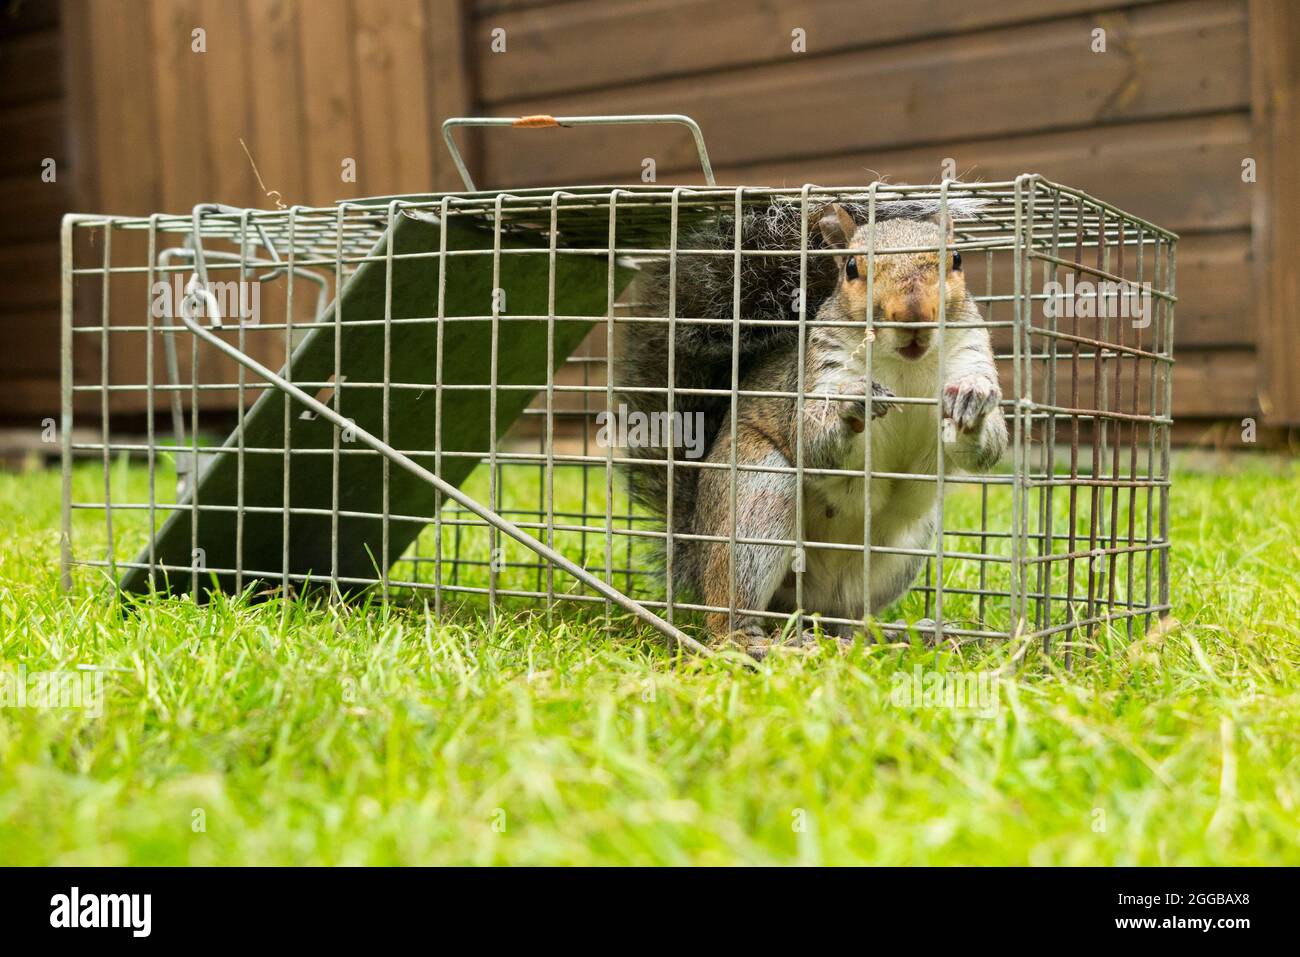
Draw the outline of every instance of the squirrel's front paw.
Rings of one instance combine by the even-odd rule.
[[[871,417],[872,421],[885,415],[893,406],[887,400],[895,397],[895,392],[877,382],[872,382]],[[860,433],[864,431],[867,416],[865,399],[858,399],[849,406],[851,411],[845,417],[850,428],[855,432]]]
[[[973,432],[979,428],[988,414],[1001,402],[1001,391],[996,381],[980,376],[967,376],[947,384],[943,391],[943,417],[952,421],[961,432]]]

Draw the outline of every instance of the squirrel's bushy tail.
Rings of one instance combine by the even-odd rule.
[[[735,216],[723,213],[680,231],[675,281],[676,321],[669,330],[671,271],[667,259],[651,262],[637,279],[638,306],[634,315],[648,318],[625,325],[615,362],[616,386],[625,409],[652,417],[668,412],[669,356],[673,356],[673,412],[689,417],[696,428],[702,421],[705,449],[710,448],[730,410],[730,396],[682,394],[681,389],[731,390],[733,353],[738,353],[740,380],[754,361],[775,348],[797,346],[798,326],[782,323],[799,319],[800,256],[751,255],[768,251],[798,252],[801,244],[801,208],[798,200],[778,199],[746,207],[741,217],[740,324],[738,338],[733,323],[735,256],[716,252],[734,250],[736,229]],[[668,442],[655,447],[643,445],[626,449],[622,454],[643,461],[626,469],[632,498],[658,518],[668,519],[670,486],[673,534],[691,533],[694,520],[696,488],[701,470],[688,464],[686,447]],[[838,273],[830,256],[808,257],[806,316],[812,318],[834,287]],[[674,586],[690,595],[697,580],[698,543],[675,539],[673,558]],[[925,219],[937,215],[938,203],[930,200],[891,200],[876,203],[876,219]],[[833,200],[819,198],[808,205],[808,249],[826,248],[816,222]],[[948,202],[952,218],[969,216],[980,203],[954,198]],[[868,222],[867,203],[840,202],[858,222]],[[674,463],[671,487],[666,464],[671,453]],[[714,251],[707,255],[691,255],[692,250]]]
[[[637,279],[637,315],[648,320],[628,324],[620,339],[616,368],[620,400],[628,411],[653,417],[667,412],[670,357],[674,357],[672,373],[674,418],[702,429],[706,449],[711,446],[731,408],[727,395],[696,395],[684,390],[731,390],[733,352],[738,350],[741,379],[752,361],[771,349],[797,342],[796,326],[751,324],[798,318],[796,295],[800,285],[799,258],[742,255],[740,285],[742,325],[737,339],[732,323],[735,257],[728,255],[690,255],[689,250],[731,250],[735,242],[735,216],[723,213],[680,232],[675,282],[676,320],[669,331],[671,273],[667,260],[652,261]],[[625,469],[632,498],[655,516],[667,520],[671,487],[672,532],[691,533],[700,468],[678,464],[691,461],[683,444],[629,447],[623,454],[645,462]],[[740,222],[743,250],[799,250],[800,224],[799,204],[775,201],[767,205],[746,207]],[[674,585],[689,594],[695,590],[698,543],[674,539],[673,564]],[[825,256],[808,259],[809,316],[833,288],[836,270]],[[820,248],[820,232],[810,227],[810,248]],[[671,485],[666,464],[671,453],[674,463]]]

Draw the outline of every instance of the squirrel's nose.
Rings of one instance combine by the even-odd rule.
[[[884,312],[886,320],[892,322],[934,322],[933,298],[922,294],[913,293],[884,303]]]

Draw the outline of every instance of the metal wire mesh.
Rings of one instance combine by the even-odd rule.
[[[213,337],[280,373],[346,420],[369,395],[364,429],[390,444],[395,396],[432,397],[433,446],[394,449],[440,477],[459,461],[464,494],[667,621],[690,629],[702,611],[754,616],[781,626],[791,616],[771,609],[707,604],[679,594],[646,557],[651,545],[674,549],[673,528],[633,505],[622,469],[637,462],[613,443],[597,443],[598,415],[617,410],[619,329],[633,323],[691,324],[701,317],[646,314],[636,279],[624,289],[622,275],[690,256],[787,256],[806,263],[828,252],[803,245],[784,250],[693,248],[683,242],[692,224],[779,199],[807,210],[813,201],[980,200],[978,214],[956,222],[950,248],[964,256],[967,288],[993,338],[1011,444],[1002,465],[986,474],[963,474],[945,463],[941,446],[932,473],[895,473],[867,467],[843,473],[877,482],[935,482],[942,502],[933,543],[913,550],[809,540],[766,541],[795,549],[851,551],[868,567],[873,557],[909,551],[924,560],[924,571],[894,615],[934,619],[930,631],[957,640],[1027,637],[1071,641],[1110,624],[1128,631],[1169,609],[1168,516],[1175,235],[1075,190],[1028,175],[1011,182],[827,189],[595,187],[444,194],[271,211],[200,206],[190,216],[70,217],[64,227],[63,391],[64,576],[70,588],[76,568],[116,581],[135,574],[154,588],[177,591],[302,589],[312,582],[342,593],[372,589],[387,599],[428,601],[435,612],[584,606],[611,613],[612,600],[502,531],[502,526],[439,493],[430,508],[413,511],[392,484],[391,460],[284,397],[278,442],[250,445],[240,424],[273,384],[213,346]],[[308,331],[334,324],[332,371],[297,380],[287,359]],[[566,314],[563,262],[581,259],[590,266],[604,308]],[[481,436],[467,447],[444,447],[448,396],[476,396]],[[434,359],[421,375],[393,376],[392,342],[403,327],[430,338]],[[497,296],[504,272],[535,267],[545,307],[520,312]],[[470,356],[453,352],[445,337],[459,326],[484,332],[483,381],[452,381]],[[477,310],[454,316],[444,307],[448,284],[476,269],[492,279]],[[381,373],[370,380],[347,377],[343,326],[381,350]],[[356,522],[372,522],[380,533],[369,573],[344,572]],[[382,276],[382,298],[344,315],[342,295],[366,265]],[[365,461],[379,486],[379,507],[348,508],[351,460]],[[159,556],[155,536],[171,516],[189,529],[190,561]],[[233,540],[231,565],[207,565],[199,546],[220,514]],[[387,239],[402,220],[432,225],[443,238],[433,248],[406,249]],[[411,294],[393,276],[414,261],[436,279],[416,294],[420,309],[393,309],[394,298]],[[233,499],[205,500],[203,478],[221,456],[234,463]],[[322,531],[318,561],[305,568],[293,553],[298,519]],[[891,610],[866,607],[862,619],[840,619],[800,606],[792,622],[859,627]],[[272,499],[249,483],[256,457],[279,462],[283,480]],[[298,504],[291,479],[297,472],[329,487],[328,503]],[[515,382],[502,368],[542,343],[536,378]],[[1139,319],[1110,309],[1130,287],[1147,290],[1149,308]],[[449,248],[445,237],[457,222],[485,237],[477,248]],[[818,321],[802,305],[788,320],[803,343]],[[798,454],[786,467],[800,482],[838,470],[812,469]],[[498,404],[512,394],[527,404],[520,415],[503,420]],[[234,307],[209,293],[223,279],[238,285]],[[669,459],[664,468],[736,467]],[[582,326],[579,347],[556,333]],[[207,338],[191,331],[184,318],[205,322]],[[249,287],[258,288],[256,316],[246,307]],[[671,409],[677,391],[671,379],[662,385]],[[937,335],[954,321],[939,307]],[[745,398],[737,374],[727,398]],[[938,406],[938,393],[912,402]]]

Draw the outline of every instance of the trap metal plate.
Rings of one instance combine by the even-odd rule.
[[[609,266],[606,256],[556,255],[554,269],[554,308],[550,309],[549,239],[529,230],[501,230],[500,256],[493,256],[493,227],[471,217],[451,217],[446,224],[446,261],[442,321],[403,322],[399,320],[437,317],[443,223],[433,213],[399,216],[343,285],[341,294],[293,351],[284,376],[295,382],[321,382],[335,376],[339,413],[408,454],[458,487],[490,451],[492,421],[499,439],[548,380],[548,333],[554,367],[564,362],[608,308]],[[194,567],[196,549],[202,549],[199,588],[229,590],[288,572],[293,580],[334,578],[341,585],[380,578],[385,569],[382,515],[389,514],[387,565],[400,558],[439,507],[434,487],[400,469],[391,469],[385,482],[383,458],[346,442],[334,453],[336,428],[325,420],[301,418],[302,409],[278,389],[266,389],[218,450],[201,450],[199,479],[158,531],[153,544],[153,567],[171,566],[170,572],[155,572],[153,588],[178,593],[190,590],[192,575],[174,571]],[[119,582],[124,592],[150,589],[150,554],[147,550]],[[509,307],[497,319],[496,373],[493,379],[493,294],[499,287]],[[620,262],[612,272],[615,297],[628,284],[635,270]],[[290,514],[287,539],[282,525],[286,490]],[[384,389],[386,351],[389,358],[387,381],[404,387]],[[440,360],[443,390],[433,389]],[[288,448],[291,454],[248,451]],[[407,387],[412,383],[431,383],[428,389]]]

